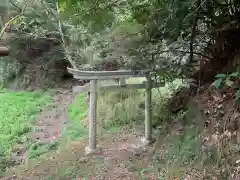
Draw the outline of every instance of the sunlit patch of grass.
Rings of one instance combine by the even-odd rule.
[[[139,106],[142,100],[141,96],[141,92],[140,92],[136,90],[131,90],[133,91],[126,91],[107,93],[102,93],[98,103],[98,119],[99,124],[103,129],[107,130],[111,128],[122,127],[126,125],[133,125],[140,122],[144,116],[144,112]]]
[[[68,110],[69,123],[64,133],[63,132],[63,137],[68,139],[71,141],[79,140],[81,138],[86,138],[88,135],[88,127],[85,121],[88,119],[88,105],[85,101],[85,94],[81,94],[77,96],[76,99],[75,103],[69,105]],[[119,126],[112,126],[104,130],[104,132],[108,134],[111,133],[117,132],[121,129],[120,128]],[[101,124],[99,118],[100,118],[98,115],[97,120],[97,126],[101,126]],[[101,101],[101,98],[103,97],[99,97],[99,101]]]

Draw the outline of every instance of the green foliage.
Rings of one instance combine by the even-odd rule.
[[[233,76],[229,75],[223,74],[217,74],[215,77],[217,78],[214,82],[215,87],[218,89],[220,89],[221,85],[224,83],[229,86],[230,86],[234,83],[229,79]]]
[[[0,144],[1,144],[0,148],[7,154],[11,151],[11,147],[13,144],[18,142],[19,138],[21,139],[22,135],[23,135],[31,130],[31,123],[34,118],[36,113],[44,106],[49,102],[50,102],[50,98],[49,94],[46,94],[42,92],[24,93],[26,92],[10,92],[2,91],[0,94],[1,103],[0,108],[1,115],[0,113]]]
[[[234,72],[229,75],[231,77],[239,77],[240,76],[239,72]]]
[[[229,74],[231,75],[221,74],[217,74],[216,76],[217,80],[215,80],[214,84],[216,88],[218,88],[219,89],[222,84],[223,83],[224,83],[228,86],[231,87],[234,83],[233,77],[234,78],[235,78],[236,81],[236,78],[239,78],[239,74],[238,72],[234,72],[234,73]]]
[[[90,28],[88,29],[95,32],[97,31],[101,31],[106,28],[111,26],[115,19],[114,16],[114,11],[113,7],[108,5],[108,2],[104,1],[105,0],[95,1],[86,1],[84,0],[80,1],[70,0],[72,1],[60,0],[60,6],[62,10],[63,16],[67,17],[66,16],[74,14],[74,16],[70,19],[72,20],[74,24],[79,24],[80,21],[83,26]]]
[[[168,105],[169,101],[174,93],[175,92],[183,86],[183,84],[181,80],[177,79],[175,81],[166,83],[165,86],[166,87],[161,87],[157,89],[153,89],[153,103],[152,101],[153,107],[153,121],[154,125],[157,125],[166,123],[170,121],[172,120],[170,119],[174,117],[172,115],[169,111],[169,107]]]
[[[218,90],[220,88],[223,81],[223,79],[221,78],[214,81],[215,88],[216,87]]]
[[[216,79],[213,84],[214,84],[214,86],[218,89],[219,89],[224,85],[228,85],[226,86],[231,87],[235,85],[235,81],[239,80],[240,76],[239,72],[234,72],[228,75],[226,74],[218,74],[216,75]],[[240,87],[234,87],[239,89],[236,91],[236,99],[237,101],[240,97],[240,90],[239,90]]]
[[[0,60],[0,86],[3,87],[8,84],[10,79],[18,74],[20,69],[20,63],[15,61],[13,58],[9,57],[1,57]]]
[[[0,95],[1,102],[0,105],[0,164],[0,176],[1,176],[9,162],[8,158],[12,150],[12,147],[17,144],[23,144],[29,145],[28,139],[26,135],[31,129],[31,124],[34,121],[36,113],[49,103],[51,99],[50,94],[42,92],[9,92],[5,90],[1,90]]]
[[[198,160],[201,155],[199,152],[200,152],[200,144],[199,133],[197,129],[195,128],[190,128],[186,130],[180,136],[174,137],[170,137],[173,138],[168,141],[172,143],[169,143],[167,150],[164,155],[164,159],[174,164],[176,163],[180,165],[180,164],[185,165],[190,164],[188,163],[193,163]]]
[[[160,44],[155,45],[150,43],[145,44],[151,37],[146,34],[147,30],[149,26],[148,22],[152,22],[155,11],[155,8],[159,8],[166,5],[167,1],[160,4],[157,2],[152,2],[122,1],[116,3],[103,1],[68,1],[60,0],[61,13],[59,18],[56,14],[58,2],[43,1],[43,3],[33,5],[28,7],[22,19],[17,24],[30,32],[29,34],[32,38],[39,37],[43,37],[47,34],[52,33],[58,34],[62,31],[65,35],[60,37],[65,39],[65,50],[66,56],[71,58],[77,65],[86,64],[92,64],[99,60],[103,60],[107,57],[101,55],[106,54],[108,59],[110,58],[120,60],[123,56],[124,58],[122,65],[126,68],[149,68],[148,66],[155,65],[151,62],[152,53],[160,51],[158,47]],[[156,59],[160,60],[161,58],[158,54]],[[60,48],[58,52],[62,52]],[[130,33],[127,31],[133,31]]]
[[[216,40],[217,37],[210,31],[216,27],[224,27],[226,22],[232,22],[232,17],[238,17],[231,14],[232,10],[236,15],[239,10],[239,5],[232,2],[228,6],[225,2],[219,1],[218,3],[211,1],[189,0],[175,1],[135,1],[131,0],[123,1],[108,1],[66,0],[52,1],[46,0],[28,6],[20,22],[14,22],[25,32],[20,36],[28,35],[32,38],[40,37],[48,40],[50,34],[55,34],[61,41],[64,46],[59,47],[58,52],[64,52],[67,59],[76,67],[81,68],[83,63],[92,65],[100,60],[113,59],[121,60],[123,68],[138,69],[149,68],[155,70],[159,68],[158,74],[167,78],[177,77],[188,74],[188,72],[196,69],[198,65],[196,61],[188,63],[189,54],[194,55],[193,60],[202,57],[202,52],[205,52],[206,46],[210,48],[209,40]],[[116,29],[124,30],[120,33],[115,33]],[[56,59],[63,59],[63,56],[59,57],[56,52]],[[129,33],[126,31],[134,29],[134,33]],[[212,51],[208,56],[212,59]],[[58,6],[60,6],[60,15],[58,12]],[[193,48],[189,48],[191,43]],[[229,85],[232,83],[227,81]]]
[[[217,73],[216,78],[226,78],[228,76],[225,74],[218,74]]]
[[[240,98],[240,90],[237,90],[236,93],[236,99],[239,100]]]

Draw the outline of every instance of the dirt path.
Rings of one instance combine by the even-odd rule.
[[[72,91],[72,82],[64,82],[61,87],[52,90],[52,100],[51,104],[46,108],[42,109],[38,115],[37,114],[36,120],[32,125],[33,129],[28,135],[27,141],[20,142],[16,144],[13,148],[9,162],[9,167],[15,166],[21,164],[28,163],[29,159],[29,151],[30,151],[28,146],[33,146],[37,144],[43,145],[51,142],[59,137],[63,130],[67,126],[68,118],[68,105],[74,101],[75,97]]]
[[[133,132],[128,132],[124,131],[113,135],[112,134],[108,136],[103,139],[99,139],[100,146],[105,148],[100,148],[98,152],[93,155],[89,156],[85,156],[84,149],[87,144],[86,140],[75,142],[71,144],[70,148],[66,149],[55,155],[50,159],[44,160],[36,165],[32,165],[16,170],[12,170],[8,172],[8,177],[4,178],[4,180],[16,179],[20,180],[76,180],[91,179],[102,180],[108,179],[121,180],[135,180],[140,179],[140,170],[146,167],[149,163],[148,158],[151,151],[151,147],[147,149],[145,148],[136,148],[135,144],[139,144],[140,137]],[[146,173],[147,179],[154,179],[157,177],[155,175],[150,173]]]
[[[52,105],[43,110],[37,117],[37,119],[33,126],[35,127],[35,131],[30,134],[32,135],[30,135],[34,140],[42,142],[48,142],[57,138],[60,134],[60,133],[65,126],[67,122],[68,119],[67,114],[67,106],[72,103],[74,99],[74,95],[71,90],[70,88],[61,88],[54,91],[53,97],[53,101]]]

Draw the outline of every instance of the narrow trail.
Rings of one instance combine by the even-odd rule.
[[[60,88],[56,90],[54,90],[53,99],[52,105],[43,110],[42,111],[38,116],[37,115],[36,121],[33,125],[34,128],[35,126],[35,131],[31,133],[30,137],[31,137],[35,140],[41,142],[48,142],[52,140],[57,139],[63,129],[66,125],[68,119],[67,114],[67,106],[73,102],[74,100],[74,95],[71,90],[71,88]]]
[[[39,110],[39,114],[36,116],[36,120],[32,124],[32,130],[27,134],[29,141],[26,143],[30,143],[31,145],[38,144],[44,145],[52,142],[55,140],[57,140],[63,131],[67,127],[68,121],[68,106],[74,102],[75,96],[72,91],[72,82],[64,82],[59,88],[55,88],[51,90],[52,100],[51,104],[44,108]],[[27,164],[29,160],[29,150],[24,143],[14,145],[13,151],[11,155],[11,163],[10,167],[21,164]]]

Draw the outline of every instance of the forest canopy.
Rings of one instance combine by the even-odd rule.
[[[21,14],[21,17],[14,21],[11,25],[22,35],[15,38],[29,43],[29,39],[44,38],[49,41],[55,38],[62,44],[50,50],[43,49],[48,57],[50,52],[52,59],[43,61],[51,65],[57,59],[67,60],[73,67],[78,68],[91,69],[97,66],[98,62],[113,61],[120,65],[121,68],[128,69],[138,69],[151,68],[158,74],[165,78],[172,78],[181,76],[191,78],[204,83],[214,80],[216,74],[223,71],[227,68],[230,72],[237,68],[231,63],[240,48],[238,41],[240,9],[240,3],[236,0],[190,0],[148,0],[144,1],[132,0],[114,0],[110,1],[98,0],[63,0],[19,1],[9,0],[8,5],[13,10],[9,16],[12,17]],[[16,47],[20,45],[14,40]],[[32,63],[30,59],[28,63]]]

